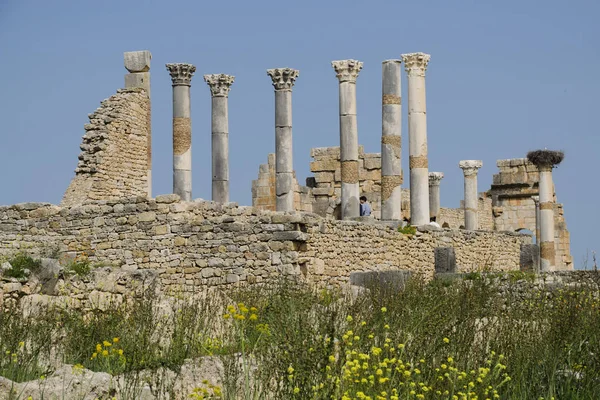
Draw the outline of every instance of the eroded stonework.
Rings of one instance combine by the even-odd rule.
[[[90,200],[100,200],[113,199],[130,196],[147,196],[148,188],[149,137],[148,133],[149,125],[150,101],[142,88],[120,89],[116,94],[101,103],[101,107],[89,116],[90,123],[85,125],[86,133],[83,137],[79,159],[75,175],[63,197],[61,205],[66,206],[78,205]]]

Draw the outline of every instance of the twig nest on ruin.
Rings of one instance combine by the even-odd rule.
[[[535,150],[527,153],[527,159],[532,163],[536,165],[557,165],[561,163],[564,158],[564,151],[542,150]]]

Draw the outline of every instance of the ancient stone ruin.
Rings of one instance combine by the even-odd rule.
[[[228,97],[235,77],[224,74],[203,75],[212,96],[212,201],[192,201],[192,134],[190,116],[191,81],[197,67],[181,63],[166,64],[173,89],[173,194],[152,197],[151,142],[150,51],[125,53],[125,86],[88,117],[75,174],[59,206],[43,203],[26,203],[0,207],[0,256],[24,250],[39,255],[50,249],[62,255],[73,256],[84,253],[92,260],[126,271],[150,270],[162,289],[192,292],[202,287],[273,281],[284,276],[325,286],[349,284],[351,275],[364,272],[403,271],[430,277],[436,272],[500,271],[530,268],[537,270],[569,270],[573,268],[562,204],[558,204],[550,173],[552,164],[540,158],[499,160],[491,189],[478,194],[477,175],[481,160],[458,160],[456,171],[430,172],[428,168],[425,87],[425,73],[431,57],[423,53],[404,54],[401,59],[382,62],[382,121],[381,154],[368,154],[359,144],[356,120],[356,85],[363,63],[354,59],[331,62],[339,85],[340,147],[312,148],[311,175],[302,186],[296,180],[292,157],[292,89],[300,73],[292,68],[268,69],[275,95],[275,154],[269,154],[252,186],[252,207],[229,202]],[[401,64],[408,75],[409,188],[402,188],[401,151]],[[440,182],[446,174],[457,173],[460,166],[465,178],[465,198],[459,208],[440,208]],[[374,209],[371,217],[359,216],[359,196],[367,195]],[[398,230],[408,222],[417,228],[413,233]],[[535,232],[537,244],[523,230]],[[433,216],[441,228],[428,224]],[[169,84],[165,72],[159,84]]]

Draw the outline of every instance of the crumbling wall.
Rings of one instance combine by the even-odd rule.
[[[141,269],[155,270],[163,290],[195,291],[199,287],[274,281],[281,276],[292,276],[311,282],[327,285],[347,283],[350,272],[361,271],[405,269],[431,276],[434,270],[434,248],[455,246],[459,270],[485,269],[502,270],[519,268],[520,245],[531,241],[531,237],[514,233],[452,231],[448,230],[420,231],[413,235],[404,235],[391,227],[380,224],[326,219],[311,213],[283,214],[230,204],[224,205],[212,202],[181,202],[177,195],[163,195],[150,200],[142,196],[117,200],[97,201],[74,207],[59,207],[44,203],[29,203],[0,207],[0,255],[8,255],[22,250],[34,254],[53,252],[65,256],[75,256],[85,252],[90,260],[130,271]]]
[[[447,227],[453,229],[457,229],[464,228],[465,221],[464,216],[464,201],[461,200],[459,208],[441,208],[437,221],[442,227]],[[492,199],[485,194],[487,193],[479,193],[478,204],[478,212],[479,230],[494,230],[494,222],[492,214]]]
[[[81,204],[89,200],[104,200],[132,196],[146,196],[148,191],[149,133],[149,124],[150,102],[143,89],[123,89],[101,103],[101,107],[89,116],[90,123],[85,125],[86,132],[80,145],[81,151],[75,175],[63,197],[61,204],[66,207]]]
[[[275,183],[276,179],[275,170],[275,154],[271,152],[268,156],[268,163],[259,165],[259,172],[258,179],[252,181],[252,205],[261,210],[265,210],[276,211],[276,198]],[[294,171],[294,207],[296,211],[312,212],[313,200],[311,188],[306,186],[299,186]]]
[[[492,186],[488,193],[492,200],[494,224],[496,230],[503,231],[515,231],[526,229],[536,234],[536,220],[535,203],[531,196],[539,196],[539,173],[537,167],[525,158],[498,160],[497,165],[500,173],[494,175]],[[574,269],[570,252],[570,235],[566,226],[563,205],[557,203],[556,192],[554,191],[555,248],[557,269],[562,270]]]

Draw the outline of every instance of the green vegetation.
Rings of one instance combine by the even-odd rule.
[[[515,278],[458,280],[442,284],[410,280],[404,291],[395,293],[375,288],[352,298],[339,291],[312,289],[287,282],[273,287],[253,287],[195,300],[174,299],[171,308],[160,307],[152,290],[138,298],[116,302],[102,311],[88,312],[45,308],[25,318],[14,306],[0,314],[0,375],[19,382],[51,373],[45,362],[57,353],[63,362],[99,371],[125,375],[134,386],[140,370],[152,370],[159,376],[165,367],[177,373],[186,359],[210,355],[221,358],[225,367],[222,387],[207,385],[196,389],[189,397],[197,399],[261,399],[266,397],[284,399],[552,399],[594,399],[600,391],[600,291],[597,283],[553,289],[535,286],[528,277],[515,274]]]
[[[3,273],[4,276],[19,279],[24,279],[28,277],[31,273],[35,273],[40,269],[41,265],[41,260],[33,258],[27,254],[22,252],[15,255],[6,261],[10,262],[11,268],[5,270]]]
[[[417,230],[416,227],[410,225],[406,225],[408,226],[398,228],[398,232],[399,232],[406,235],[413,235],[415,234]]]

